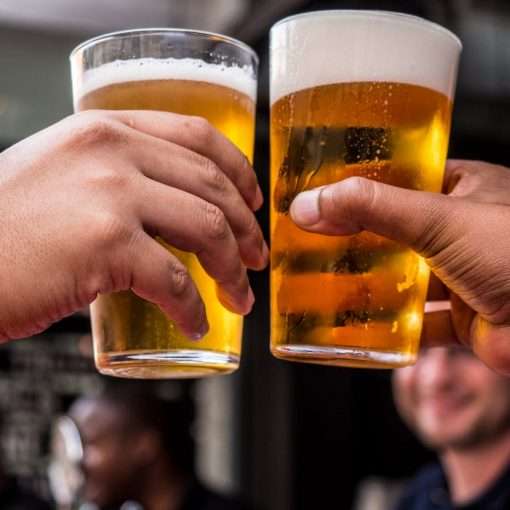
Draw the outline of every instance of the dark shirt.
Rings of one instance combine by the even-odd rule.
[[[51,510],[51,506],[31,492],[23,488],[13,479],[8,479],[6,483],[0,487],[0,510]]]
[[[248,508],[238,501],[212,492],[197,482],[192,485],[192,486],[186,497],[183,505],[180,510],[248,510]]]
[[[183,503],[179,506],[179,510],[254,510],[250,507],[233,498],[227,497],[211,491],[205,487],[200,483],[195,481],[190,486],[185,496]],[[132,508],[143,510],[143,506],[131,500]],[[104,510],[119,510],[118,506],[101,509]],[[0,510],[4,509],[0,504]]]
[[[451,501],[444,473],[440,465],[436,464],[427,467],[420,472],[407,488],[397,506],[395,510],[510,510],[510,465],[506,468],[498,479],[481,495],[469,503],[461,505],[454,505]],[[481,471],[485,468],[480,466]]]

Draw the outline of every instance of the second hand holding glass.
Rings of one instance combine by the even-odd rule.
[[[456,73],[461,44],[455,36],[440,26],[413,16],[375,11],[323,11],[295,16],[277,23],[271,30],[270,57],[271,63],[271,350],[275,356],[289,360],[346,366],[390,368],[414,363],[417,354],[429,274],[426,262],[409,248],[368,232],[346,237],[333,237],[307,233],[297,227],[289,216],[290,205],[298,193],[355,176],[359,176],[406,188],[437,192],[441,189],[447,150]]]

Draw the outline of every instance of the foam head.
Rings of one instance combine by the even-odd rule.
[[[455,86],[458,61],[462,45],[456,36],[441,26],[417,17],[381,11],[320,11],[290,17],[276,24],[271,30],[271,104],[291,93],[316,86],[338,83],[361,82],[396,82],[423,86],[437,91],[452,99]]]
[[[97,89],[119,83],[150,80],[186,80],[206,82],[234,89],[246,95],[255,101],[256,93],[256,81],[251,67],[227,66],[223,64],[217,64],[207,63],[199,59],[185,58],[180,59],[172,58],[163,59],[151,58],[142,58],[127,60],[117,60],[86,71],[77,79],[73,79],[73,96],[76,105],[83,96]]]

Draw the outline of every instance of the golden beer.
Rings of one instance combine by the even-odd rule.
[[[148,110],[157,110],[204,117],[236,145],[251,160],[253,155],[255,103],[253,98],[227,86],[202,81],[190,80],[154,79],[146,80],[132,81],[105,86],[88,93],[79,100],[77,106],[78,111],[92,109],[127,110],[131,109]]]
[[[407,247],[368,232],[350,236],[326,236],[304,232],[293,223],[289,215],[290,204],[299,192],[339,181],[352,176],[359,176],[406,188],[440,192],[449,136],[452,101],[448,90],[432,88],[409,79],[409,72],[403,71],[401,81],[392,81],[399,76],[398,68],[388,70],[389,80],[365,80],[373,75],[385,77],[384,69],[372,70],[388,61],[383,52],[396,49],[382,43],[380,59],[358,64],[340,62],[338,57],[328,62],[324,55],[315,57],[329,66],[344,66],[338,73],[338,83],[322,76],[326,71],[333,79],[336,72],[311,66],[301,73],[288,66],[276,82],[273,74],[271,116],[271,349],[275,356],[285,359],[327,364],[366,367],[388,367],[405,365],[414,362],[418,346],[429,275],[429,269],[424,260]],[[326,24],[326,14],[289,18],[296,26],[286,31],[285,22],[272,30],[287,32],[284,46],[306,27],[310,54],[315,42],[313,35],[317,29],[317,45],[323,47],[326,39],[347,60],[349,51],[328,38],[331,26],[343,31],[342,15],[338,15],[336,24]],[[281,46],[272,55],[273,73],[279,73],[275,58],[286,58]],[[311,83],[315,73],[316,85],[301,89],[300,81]],[[368,25],[360,15],[354,15],[354,24]],[[379,49],[371,48],[366,53],[375,57]],[[353,77],[362,79],[348,82],[350,67]],[[364,74],[358,71],[364,64],[369,68]],[[307,56],[302,63],[306,68]]]
[[[210,329],[207,335],[198,342],[185,337],[159,308],[128,291],[98,296],[91,309],[96,365],[102,373],[119,376],[147,378],[192,377],[231,372],[237,368],[241,352],[242,317],[225,309],[217,299],[215,282],[206,274],[195,255],[177,250],[159,240],[186,265],[205,304]],[[190,59],[154,59],[150,58],[111,62],[95,69],[85,81],[79,93],[75,93],[75,109],[79,111],[91,109],[127,110],[131,109],[154,110],[204,117],[228,138],[251,160],[254,140],[255,78],[239,67],[232,67]]]

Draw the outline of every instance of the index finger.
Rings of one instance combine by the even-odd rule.
[[[263,197],[254,171],[246,156],[230,141],[204,118],[167,112],[135,110],[108,111],[108,114],[135,130],[169,141],[193,151],[213,161],[229,178],[239,190],[244,199],[252,210],[257,210],[263,204]]]

